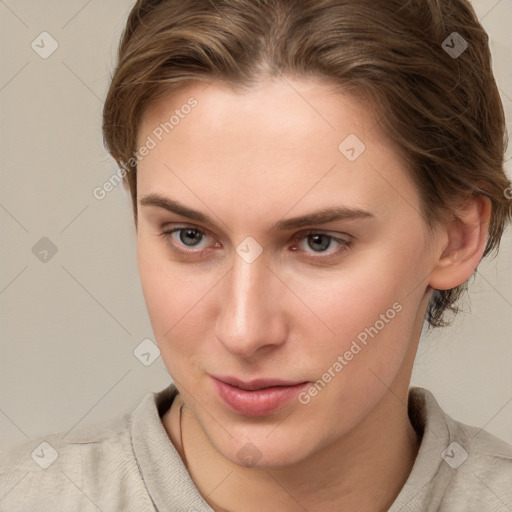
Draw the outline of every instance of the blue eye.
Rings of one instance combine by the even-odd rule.
[[[312,249],[316,252],[325,252],[330,246],[333,239],[331,236],[323,234],[313,234],[311,235],[307,235],[306,239],[308,247]]]
[[[292,251],[297,251],[303,254],[304,258],[320,261],[324,259],[334,258],[339,256],[350,247],[352,240],[347,234],[347,239],[339,238],[327,233],[314,231],[309,231],[311,232],[298,234],[294,238],[294,244],[291,248]],[[179,226],[162,232],[160,235],[174,252],[191,257],[204,257],[203,253],[207,253],[209,248],[222,248],[222,245],[216,241],[202,229],[192,226]]]
[[[163,232],[161,235],[164,239],[171,247],[174,251],[189,253],[198,253],[205,249],[205,244],[201,245],[201,242],[208,242],[209,238],[203,230],[197,228],[184,226],[186,227],[179,227]],[[185,249],[190,247],[190,250]],[[193,250],[195,249],[201,249],[199,250]]]
[[[318,254],[318,257],[324,257],[335,256],[350,246],[350,241],[335,237],[326,233],[318,232],[309,232],[311,233],[304,234],[299,237],[300,242],[298,246],[303,246],[299,249],[310,254]],[[306,250],[304,247],[304,241],[306,244]],[[328,250],[333,248],[334,245],[334,250]]]
[[[182,228],[174,232],[179,232],[179,240],[185,245],[189,247],[196,247],[199,242],[203,239],[204,233],[196,229],[188,228]]]

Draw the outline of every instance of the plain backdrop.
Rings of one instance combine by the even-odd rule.
[[[161,390],[171,382],[160,357],[146,367],[133,353],[144,339],[154,340],[142,295],[136,264],[135,235],[128,195],[120,186],[99,201],[92,194],[116,169],[101,143],[101,113],[120,34],[132,3],[127,0],[0,0],[0,36],[2,52],[0,70],[1,161],[0,218],[2,249],[0,268],[1,343],[0,355],[0,449],[53,432],[102,423],[135,407],[146,393]],[[508,230],[498,258],[481,264],[463,312],[451,327],[422,337],[411,384],[431,389],[444,411],[459,421],[481,427],[512,444],[512,235]],[[512,77],[511,0],[476,0],[474,6],[490,36],[496,76],[512,133]],[[52,40],[40,33],[47,32],[59,47],[48,58],[39,55],[51,50]]]

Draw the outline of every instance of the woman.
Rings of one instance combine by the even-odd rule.
[[[455,421],[442,410],[429,390],[408,387],[424,319],[433,327],[443,326],[482,257],[496,249],[510,216],[510,183],[503,172],[504,115],[491,68],[487,36],[467,1],[271,0],[139,0],[130,13],[104,110],[104,138],[132,195],[141,283],[157,343],[174,384],[160,393],[148,395],[137,409],[110,425],[32,441],[4,456],[2,480],[7,488],[20,484],[0,505],[21,510],[43,510],[302,511],[512,510],[512,447],[484,431]],[[43,469],[33,463],[38,458],[53,461]]]

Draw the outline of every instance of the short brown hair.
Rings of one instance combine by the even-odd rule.
[[[503,108],[492,71],[488,37],[469,2],[458,0],[138,0],[130,13],[120,44],[117,64],[104,107],[103,129],[105,145],[113,157],[126,171],[124,179],[131,192],[134,216],[137,223],[136,161],[133,157],[141,118],[149,103],[190,83],[218,79],[235,88],[248,88],[265,78],[275,77],[281,74],[296,77],[321,77],[345,90],[364,97],[378,108],[381,126],[393,140],[407,163],[422,198],[422,214],[429,225],[453,210],[455,205],[472,194],[487,196],[493,205],[486,254],[498,248],[501,236],[511,215],[511,204],[504,191],[512,189],[503,168],[507,139]],[[444,312],[457,312],[455,302],[466,287],[465,283],[455,289],[434,291],[427,313],[427,319],[431,326],[445,325]],[[460,54],[449,53],[457,42]]]

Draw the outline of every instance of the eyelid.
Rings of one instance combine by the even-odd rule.
[[[176,221],[178,222],[166,222],[162,225],[160,229],[163,231],[165,230],[169,231],[182,228],[183,229],[195,229],[202,232],[206,233],[210,232],[207,229],[195,224],[190,223],[186,222],[182,222]]]
[[[168,224],[162,227],[160,235],[163,239],[169,238],[175,233],[184,230],[188,229],[197,231],[201,233],[206,237],[213,238],[213,236],[205,229],[195,225],[184,223],[176,223],[171,225]],[[183,252],[190,253],[199,253],[207,249],[196,250],[192,247],[189,249],[183,248],[186,246],[181,246],[175,250]],[[172,244],[174,248],[177,245]]]
[[[348,243],[355,238],[347,233],[336,232],[324,229],[308,229],[298,233],[294,235],[294,238],[302,238],[311,235],[318,234],[328,236],[336,240],[341,240]]]

